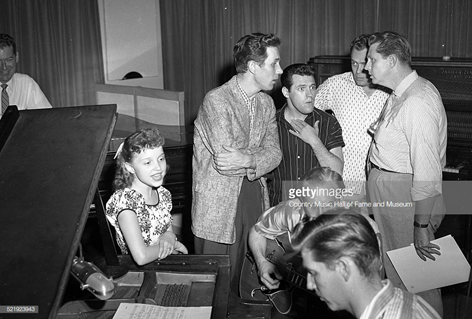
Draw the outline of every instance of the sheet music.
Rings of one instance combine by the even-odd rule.
[[[212,307],[166,307],[153,305],[134,303],[121,303],[113,318],[114,319],[186,319],[210,319]]]
[[[437,244],[440,248],[441,256],[435,255],[436,261],[428,259],[425,261],[421,260],[416,253],[414,246],[410,246],[387,252],[387,254],[408,291],[416,293],[428,290],[447,286],[467,281],[470,273],[470,266],[462,252],[454,239],[451,235],[448,235],[430,242]]]

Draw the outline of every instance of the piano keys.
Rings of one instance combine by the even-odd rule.
[[[105,161],[110,159],[109,146],[117,119],[116,105],[101,105],[19,111],[14,107],[10,107],[0,120],[0,221],[2,228],[0,235],[2,263],[0,263],[0,298],[2,305],[35,306],[39,313],[31,314],[31,318],[87,318],[101,316],[111,319],[119,302],[144,302],[157,299],[153,289],[158,289],[159,278],[193,278],[197,288],[205,298],[197,300],[189,300],[189,304],[203,304],[212,306],[211,318],[270,318],[271,308],[269,302],[248,302],[231,294],[229,288],[229,272],[230,266],[228,256],[214,256],[176,255],[139,267],[127,256],[115,254],[114,264],[101,263],[97,265],[105,275],[116,279],[125,278],[131,288],[112,297],[109,302],[95,298],[89,292],[89,298],[64,298],[67,286],[80,284],[70,274],[74,257],[80,254],[79,244],[94,201],[96,210],[98,200],[102,198],[97,186],[102,177]],[[182,175],[176,172],[176,184],[188,168],[185,164],[179,168]],[[138,272],[144,278],[142,282],[131,282]],[[185,150],[192,149],[184,145]]]

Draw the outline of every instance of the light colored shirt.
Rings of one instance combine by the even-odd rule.
[[[303,205],[307,203],[301,201],[297,198],[294,199],[280,202],[279,204],[265,211],[259,218],[254,227],[255,231],[262,236],[268,239],[274,239],[279,236],[284,234],[288,234],[291,240],[291,234],[297,224],[302,220],[305,215]],[[379,230],[375,221],[367,215],[363,215],[369,223],[376,234],[379,234]],[[379,240],[379,248],[381,246]]]
[[[372,300],[361,315],[360,319],[402,319],[406,318],[419,319],[440,319],[440,317],[436,311],[422,298],[407,291],[402,290],[393,286],[389,279],[382,281],[383,287]]]
[[[18,106],[18,110],[52,108],[48,100],[42,91],[37,83],[28,75],[19,73],[15,73],[9,82],[5,83],[9,86],[6,89],[9,96],[9,104]]]
[[[254,103],[254,126],[250,129],[251,117],[247,104],[237,84],[236,75],[231,80],[219,87],[208,92],[199,111],[195,123],[193,165],[192,208],[192,230],[195,236],[220,243],[232,244],[235,240],[235,221],[238,199],[242,183],[245,176],[250,181],[260,179],[262,187],[266,187],[264,180],[259,178],[271,171],[280,163],[281,155],[275,117],[275,107],[272,98],[265,93],[259,92],[252,97]],[[214,168],[213,155],[224,151],[223,146],[228,146],[254,156],[256,163],[255,169],[241,169],[220,173]]]
[[[377,119],[384,104],[388,97],[387,93],[381,90],[375,90],[371,96],[368,96],[363,89],[355,83],[352,72],[348,72],[341,74],[332,76],[322,83],[317,89],[315,99],[315,107],[322,110],[332,110],[340,124],[342,129],[345,146],[343,148],[344,163],[343,178],[347,188],[353,189],[354,193],[359,194],[364,193],[364,187],[366,179],[365,170],[367,155],[372,140],[371,136],[367,133],[369,126]]]
[[[447,118],[440,94],[433,84],[420,76],[414,71],[400,83],[392,94],[394,94],[393,101],[386,111],[384,119],[380,124],[374,136],[370,160],[376,165],[386,170],[413,175],[412,200],[417,201],[432,197],[442,193],[441,181],[442,177],[442,169],[445,165],[446,161],[447,133]]]
[[[254,227],[257,233],[268,239],[274,239],[280,235],[288,233],[290,239],[290,233],[298,222],[302,219],[305,214],[302,208],[302,202],[297,198],[295,199],[281,202],[277,205],[265,211],[259,218]]]

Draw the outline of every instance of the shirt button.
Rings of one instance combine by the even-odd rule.
[[[298,159],[300,159],[300,156],[297,156]]]

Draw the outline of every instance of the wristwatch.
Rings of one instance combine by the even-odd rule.
[[[420,224],[415,221],[414,221],[413,225],[416,227],[421,228],[427,228],[429,224]]]

